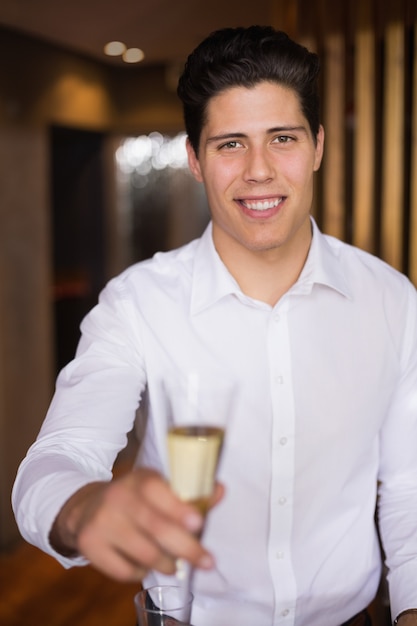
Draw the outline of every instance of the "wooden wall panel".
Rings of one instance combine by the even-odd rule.
[[[409,270],[410,278],[417,287],[417,20],[415,18],[414,31],[413,66],[412,108],[411,127],[411,156],[410,179],[411,188],[410,191],[410,236],[409,240],[410,250],[410,265]]]
[[[404,193],[403,179],[404,161],[404,24],[398,21],[393,21],[386,25],[385,34],[384,95],[383,123],[382,182],[382,230],[381,253],[385,260],[398,269],[402,269],[403,233],[403,215]]]
[[[353,244],[373,252],[376,250],[375,214],[374,210],[375,188],[375,156],[376,150],[375,141],[376,129],[375,92],[376,86],[375,73],[376,69],[375,56],[375,33],[373,27],[373,8],[369,2],[358,2],[356,9],[356,27],[354,37],[354,96],[355,106],[354,111],[355,121],[353,143],[353,179],[352,183],[353,193],[352,207],[353,217]]]
[[[346,205],[345,198],[345,84],[346,77],[345,40],[343,31],[344,15],[344,5],[333,0],[321,0],[320,24],[324,31],[322,46],[323,52],[323,79],[325,84],[332,88],[326,88],[323,94],[323,121],[327,139],[324,157],[324,168],[326,172],[322,185],[323,201],[322,213],[323,229],[329,234],[340,238],[344,236],[345,212]]]

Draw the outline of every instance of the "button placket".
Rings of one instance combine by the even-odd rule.
[[[274,586],[276,612],[273,623],[281,623],[284,617],[286,623],[291,612],[287,602],[295,602],[296,588],[291,556],[292,506],[292,497],[294,466],[294,408],[291,371],[291,356],[288,332],[288,321],[286,311],[288,303],[283,301],[279,312],[273,312],[270,320],[268,336],[268,346],[269,366],[271,374],[271,394],[273,415],[271,461],[272,477],[271,481],[270,530],[268,549],[271,575]]]

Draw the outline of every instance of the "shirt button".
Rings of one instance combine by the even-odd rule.
[[[276,313],[274,316],[274,320],[277,324],[279,322],[281,318],[280,319],[280,314]]]
[[[286,445],[288,441],[287,437],[281,437],[280,442],[281,445],[284,446]]]
[[[280,505],[285,505],[287,501],[287,498],[283,496],[281,497],[280,497],[278,501]]]
[[[282,385],[284,381],[284,379],[282,375],[279,375],[275,377],[275,379],[276,383]]]
[[[285,609],[281,612],[281,616],[284,617],[288,616],[290,612],[290,610],[289,609]]]
[[[276,558],[280,560],[284,558],[284,552],[282,551],[278,551],[276,554]]]

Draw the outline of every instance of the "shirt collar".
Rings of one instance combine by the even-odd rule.
[[[199,241],[194,262],[192,294],[191,295],[191,315],[196,314],[223,298],[231,294],[243,296],[242,292],[237,282],[229,272],[216,251],[212,237],[212,223],[210,222]],[[348,298],[352,296],[345,273],[338,254],[339,247],[330,245],[332,241],[339,242],[322,234],[313,218],[311,218],[313,235],[310,250],[306,262],[298,280],[292,289],[299,293],[306,293],[311,291],[314,284],[322,284],[335,290]]]
[[[200,240],[196,253],[194,265],[191,301],[191,314],[196,314],[226,296],[232,294],[240,294],[241,290],[238,284],[229,272],[216,251],[212,237],[212,223],[210,222]]]
[[[352,294],[343,264],[340,259],[341,243],[339,240],[324,234],[320,231],[314,219],[311,217],[312,231],[313,235],[310,250],[304,267],[297,282],[298,285],[306,285],[321,284],[337,291],[346,297],[350,299]]]

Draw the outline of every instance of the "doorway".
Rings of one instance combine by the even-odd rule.
[[[102,158],[104,137],[102,133],[55,126],[50,129],[51,163],[51,187],[53,258],[53,301],[55,325],[55,367],[57,372],[69,361],[73,358],[80,334],[79,327],[81,320],[96,302],[105,280],[105,219],[103,181],[104,175]]]

